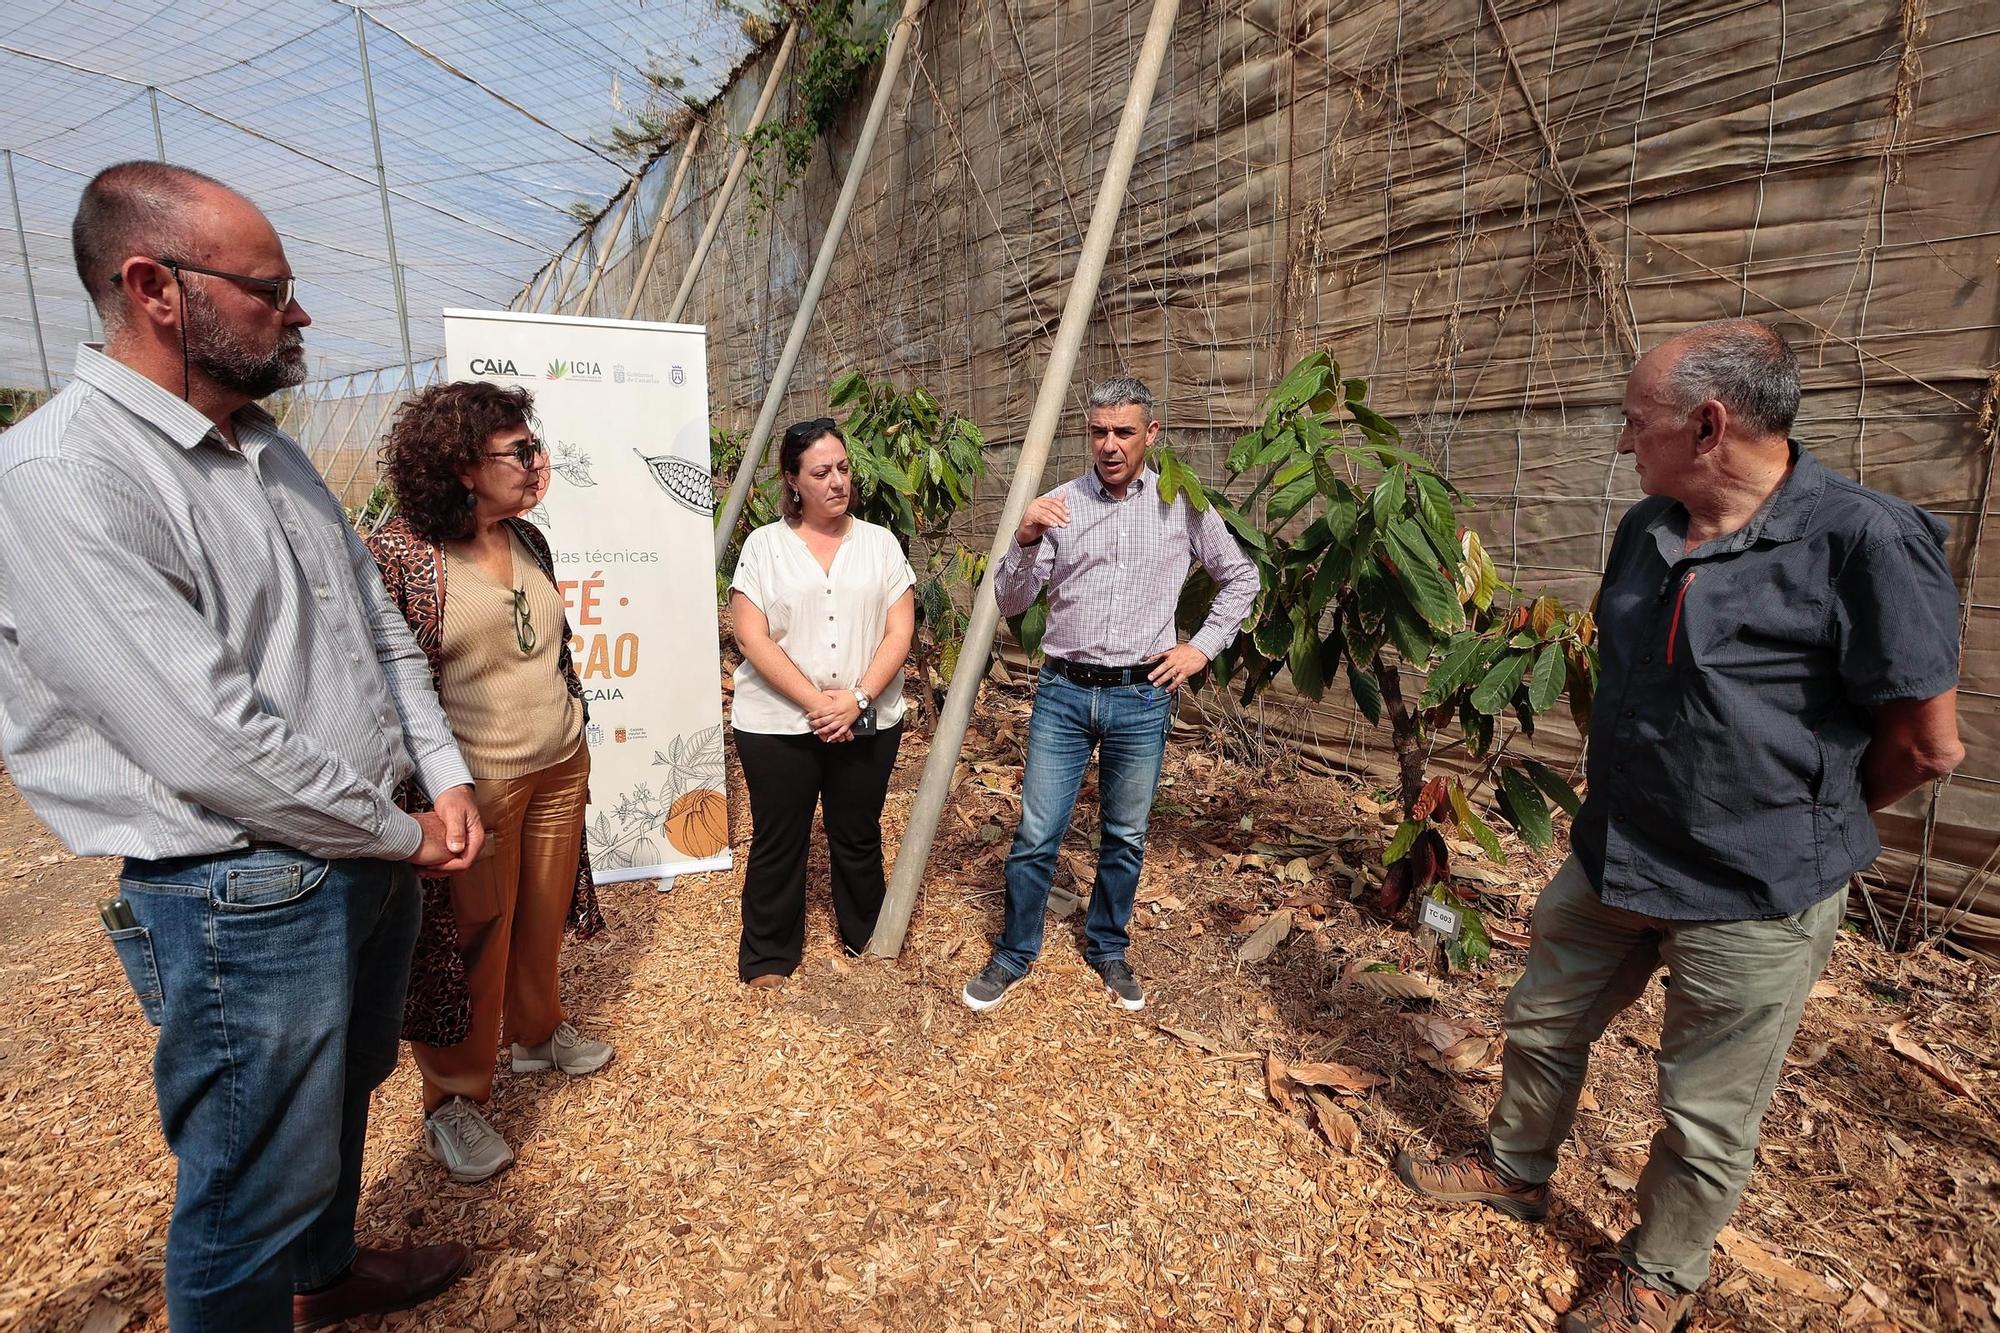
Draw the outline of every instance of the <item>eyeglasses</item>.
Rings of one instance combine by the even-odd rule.
[[[278,312],[288,311],[296,298],[296,279],[292,275],[274,279],[211,269],[165,258],[154,258],[153,261],[174,272],[177,278],[184,271],[227,279],[267,295]]]
[[[517,588],[513,590],[513,619],[518,647],[523,654],[531,654],[536,647],[537,637],[531,618],[530,608],[525,588]]]
[[[547,463],[547,445],[539,439],[531,437],[508,450],[485,452],[484,457],[491,459],[511,459],[525,471],[534,471]]]

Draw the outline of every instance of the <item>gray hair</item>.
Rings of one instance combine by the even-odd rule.
[[[1714,398],[1749,429],[1761,435],[1789,436],[1801,400],[1797,357],[1779,331],[1756,319],[1725,319],[1701,325],[1673,339],[1685,349],[1666,376],[1667,394],[1679,410],[1690,411],[1703,402]]]
[[[192,169],[142,160],[120,163],[103,170],[86,185],[72,227],[72,244],[78,275],[108,329],[121,326],[126,312],[114,282],[124,261],[133,256],[184,258],[191,236],[186,216],[206,189],[228,189],[220,181]]]
[[[1149,421],[1154,419],[1155,398],[1147,385],[1136,377],[1128,374],[1120,374],[1099,382],[1092,387],[1088,401],[1090,408],[1105,408],[1135,405],[1143,408]]]

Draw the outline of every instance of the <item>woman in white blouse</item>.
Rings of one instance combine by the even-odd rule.
[[[753,829],[742,903],[739,976],[753,987],[780,987],[799,965],[803,950],[808,843],[815,805],[824,811],[835,916],[847,950],[859,954],[872,934],[884,892],[880,816],[900,740],[903,670],[914,632],[913,572],[894,534],[849,515],[854,493],[845,440],[829,418],[789,426],[780,449],[784,518],[756,530],[746,540],[732,580],[730,601],[736,640],[745,660],[736,672],[732,724],[749,794]]]

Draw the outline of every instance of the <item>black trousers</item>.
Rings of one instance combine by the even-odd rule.
[[[829,853],[833,907],[846,949],[859,953],[872,935],[885,890],[880,817],[900,742],[901,723],[883,733],[830,744],[809,733],[800,735],[735,732],[736,745],[751,802],[752,836],[742,900],[739,975],[744,982],[763,974],[791,975],[801,960],[804,941],[808,844],[815,806],[822,808]]]

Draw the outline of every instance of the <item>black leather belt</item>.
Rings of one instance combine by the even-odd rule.
[[[1148,678],[1157,663],[1145,663],[1119,667],[1095,665],[1049,656],[1044,661],[1048,669],[1080,685],[1093,688],[1113,687],[1138,683],[1148,683]]]

